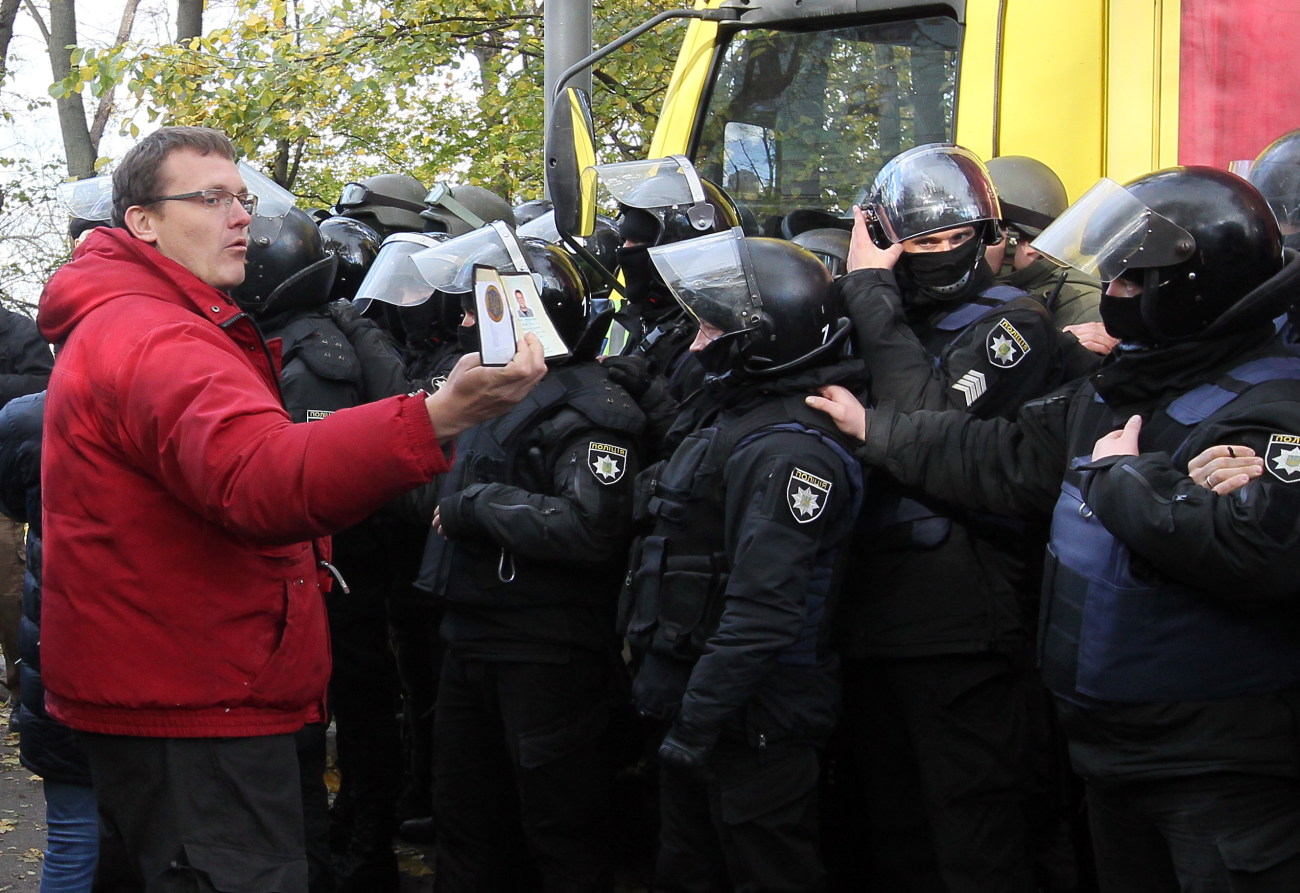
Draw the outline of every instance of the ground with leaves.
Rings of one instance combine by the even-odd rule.
[[[0,713],[0,793],[0,893],[35,893],[39,888],[42,851],[45,841],[44,802],[39,779],[18,763],[18,735],[8,733],[9,708],[5,707]]]

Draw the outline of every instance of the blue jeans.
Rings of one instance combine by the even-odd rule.
[[[44,784],[48,833],[40,893],[90,893],[98,857],[99,838],[96,800],[92,786],[54,782],[46,780]]]

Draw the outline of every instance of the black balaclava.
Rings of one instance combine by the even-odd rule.
[[[955,295],[965,287],[974,273],[978,261],[983,255],[984,244],[978,233],[964,244],[948,251],[904,253],[900,260],[913,281],[920,287],[940,298]]]
[[[1104,283],[1099,305],[1099,310],[1104,326],[1109,334],[1126,344],[1150,346],[1154,344],[1156,339],[1142,314],[1143,294],[1130,297],[1117,297],[1106,294],[1110,282]],[[1122,276],[1125,281],[1142,284],[1144,289],[1158,287],[1158,276],[1148,276],[1138,271],[1134,277]],[[1135,277],[1141,276],[1142,281]]]

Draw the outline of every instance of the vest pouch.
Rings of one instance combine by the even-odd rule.
[[[721,615],[724,591],[727,579],[725,554],[713,553],[705,555],[669,556],[665,564],[660,600],[659,626],[654,639],[654,648],[658,653],[682,659],[695,659],[703,653],[705,644],[716,629]]]
[[[644,524],[652,520],[652,516],[650,512],[650,503],[656,492],[659,480],[664,468],[667,464],[667,460],[660,460],[642,470],[636,477],[633,487],[633,502],[632,513],[633,521],[638,524]]]
[[[617,630],[642,651],[649,647],[649,636],[656,624],[659,612],[660,590],[666,541],[663,536],[648,536],[638,539],[634,544],[618,607]]]

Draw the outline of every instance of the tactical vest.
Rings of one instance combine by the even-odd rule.
[[[885,479],[878,487],[873,484],[873,493],[862,519],[862,530],[889,531],[887,535],[861,538],[871,543],[873,551],[892,551],[898,549],[932,549],[942,544],[948,539],[953,521],[949,510],[938,501],[925,496],[917,489],[904,487],[891,479]],[[931,337],[927,338],[927,348],[933,353],[936,366],[941,362],[942,349],[957,342],[971,328],[995,311],[1032,308],[1037,312],[1043,312],[1042,304],[1017,287],[998,284],[992,286],[970,300],[952,308],[930,323]],[[1007,519],[980,516],[981,522],[998,524],[1009,529],[1019,529],[1019,525]]]
[[[1040,650],[1044,681],[1055,694],[1076,703],[1211,700],[1276,691],[1300,684],[1300,615],[1293,609],[1237,609],[1157,573],[1106,530],[1081,497],[1082,466],[1091,460],[1090,453],[1071,460],[1053,516],[1040,623]],[[1195,427],[1260,383],[1285,379],[1300,380],[1300,357],[1268,356],[1239,365],[1216,382],[1197,387],[1163,408],[1145,428],[1161,432],[1147,451],[1164,451],[1180,462]],[[1098,434],[1109,425],[1109,410],[1094,392],[1077,425],[1070,452],[1090,451]],[[1080,393],[1087,400],[1091,384]]]
[[[267,332],[267,337],[281,338],[281,388],[286,408],[295,422],[315,421],[341,409],[355,406],[362,402],[361,386],[362,376],[361,362],[353,345],[325,313],[309,313],[295,317],[282,327]]]
[[[636,514],[638,522],[653,522],[653,534],[641,538],[635,546],[620,604],[619,623],[635,655],[652,654],[679,665],[694,664],[719,626],[731,564],[726,548],[723,474],[726,463],[738,449],[760,437],[780,430],[814,434],[839,456],[847,471],[855,504],[862,494],[862,467],[846,448],[846,442],[824,414],[809,409],[800,395],[769,400],[724,425],[699,429],[684,440],[671,457],[644,470],[637,480]],[[780,664],[811,667],[823,659],[821,637],[836,586],[835,556],[827,554],[815,571],[809,586],[804,632],[779,655]],[[682,690],[671,693],[679,701],[685,685],[684,675],[678,683]],[[844,516],[845,533],[852,522],[852,511]]]
[[[552,473],[538,443],[553,444],[588,429],[637,436],[644,426],[644,415],[625,390],[610,381],[604,369],[593,362],[554,369],[513,410],[495,419],[470,428],[457,439],[457,463],[440,481],[440,495],[445,497],[478,484],[501,483],[540,493]],[[564,604],[591,598],[598,586],[574,584],[573,556],[558,553],[552,563],[516,556],[505,546],[470,541],[454,543],[436,533],[430,533],[416,586],[454,602],[490,606],[536,605],[542,602]],[[450,588],[446,584],[451,573],[467,573],[473,585]],[[621,564],[612,577],[616,586]]]

